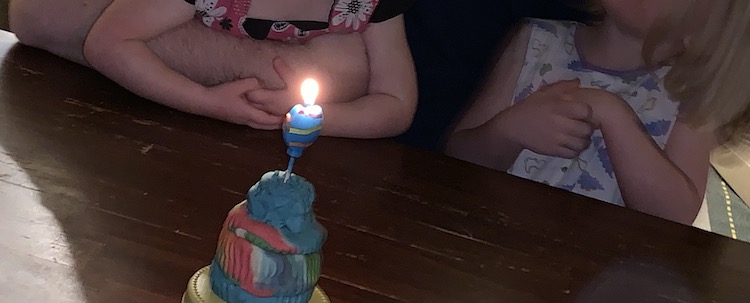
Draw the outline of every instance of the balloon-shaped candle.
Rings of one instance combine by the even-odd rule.
[[[300,157],[305,149],[314,143],[320,133],[323,121],[323,112],[321,107],[314,104],[319,92],[318,83],[312,79],[306,79],[301,86],[301,92],[304,104],[297,104],[286,114],[286,118],[283,127],[283,138],[287,146],[287,154],[291,157],[285,175],[285,182],[291,174],[295,159]]]

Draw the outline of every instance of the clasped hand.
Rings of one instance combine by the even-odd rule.
[[[210,106],[207,115],[225,121],[249,126],[256,129],[271,130],[280,128],[285,115],[294,105],[296,100],[300,100],[299,96],[295,95],[291,89],[299,81],[294,72],[279,56],[273,59],[273,67],[285,84],[284,88],[276,89],[265,88],[257,78],[246,78],[214,86],[208,88]]]
[[[599,129],[609,115],[619,115],[628,110],[632,111],[625,101],[616,95],[601,89],[585,88],[580,88],[580,81],[576,79],[557,82],[544,86],[525,99],[507,109],[495,117],[508,138],[524,148],[540,154],[565,158],[574,158],[589,147],[594,130]]]

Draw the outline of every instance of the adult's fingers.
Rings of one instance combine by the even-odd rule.
[[[294,70],[288,65],[284,59],[278,56],[272,60],[272,64],[275,70],[279,76],[284,82],[287,88],[295,81],[296,77]]]
[[[253,77],[249,78],[240,79],[230,82],[228,82],[222,85],[231,86],[235,89],[232,89],[238,91],[248,90],[246,91],[252,90],[256,90],[262,88],[260,81],[256,78]]]
[[[280,125],[282,122],[282,117],[267,113],[267,112],[254,107],[249,107],[247,115],[248,119],[247,124],[251,126],[256,125]]]

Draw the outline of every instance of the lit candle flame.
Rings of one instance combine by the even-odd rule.
[[[319,86],[317,82],[313,79],[306,79],[301,86],[301,94],[303,99],[306,106],[314,105],[317,97],[319,93]]]

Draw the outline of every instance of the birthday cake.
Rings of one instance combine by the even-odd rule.
[[[294,162],[319,136],[323,120],[323,109],[314,103],[319,90],[317,82],[311,78],[302,83],[301,93],[306,105],[295,105],[288,113],[282,129],[282,134],[290,159],[286,172],[272,171],[265,173],[257,183],[250,188],[246,199],[230,210],[220,232],[215,256],[210,265],[198,271],[190,280],[182,301],[189,303],[329,303],[324,293],[316,287],[321,271],[321,248],[326,239],[327,233],[323,226],[316,221],[312,207],[315,197],[314,187],[305,179],[292,173]]]
[[[293,174],[285,181],[284,171],[272,171],[264,174],[258,182],[249,189],[246,199],[230,210],[220,232],[216,253],[208,271],[199,272],[193,277],[182,302],[197,303],[221,302],[234,303],[292,303],[327,302],[323,293],[316,287],[321,271],[321,250],[327,235],[325,228],[316,221],[312,208],[315,197],[314,187],[306,179]],[[212,301],[208,298],[221,299]],[[210,284],[210,292],[206,289]],[[314,291],[317,296],[313,298]]]

